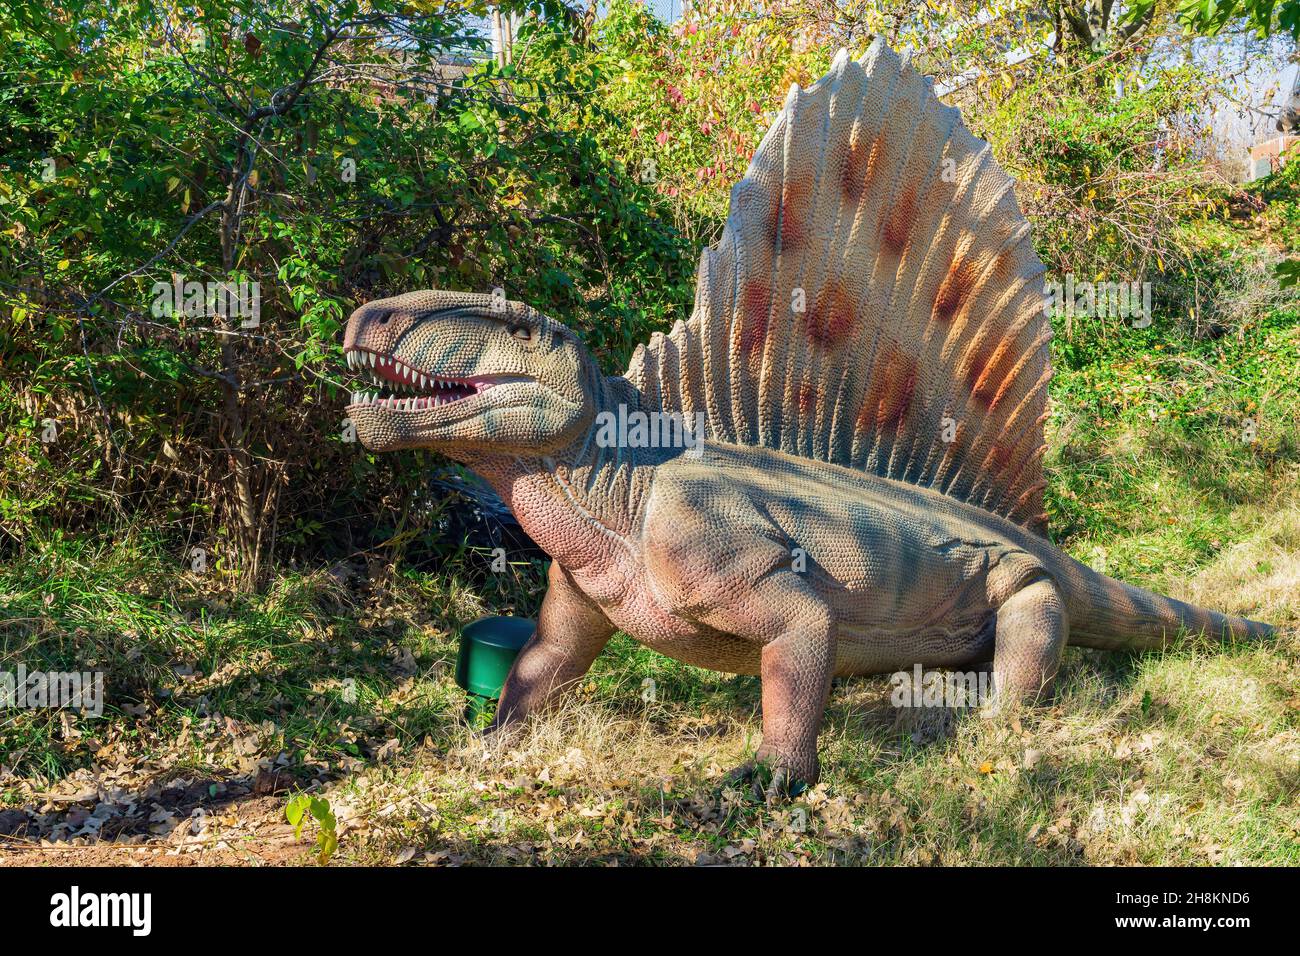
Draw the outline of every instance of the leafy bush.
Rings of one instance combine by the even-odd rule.
[[[184,538],[209,546],[244,585],[253,583],[278,543],[334,540],[349,551],[347,519],[381,524],[381,535],[403,523],[431,465],[426,455],[374,460],[342,441],[341,327],[352,307],[367,299],[430,286],[487,291],[497,286],[574,324],[611,366],[627,360],[649,317],[666,321],[690,302],[691,254],[653,200],[584,130],[599,75],[567,69],[572,42],[553,3],[534,6],[517,43],[533,52],[518,69],[464,56],[482,46],[466,30],[484,5],[449,3],[415,16],[405,4],[347,2],[329,7],[207,0],[183,24],[147,4],[126,8],[79,0],[46,11],[22,6],[0,9],[1,55],[22,81],[0,93],[0,204],[9,227],[0,234],[0,355],[7,373],[0,404],[6,449],[0,522],[15,537],[39,520],[89,527],[110,501],[123,513],[145,510]],[[158,304],[173,282],[257,282],[261,293],[259,319],[186,313],[179,302]],[[54,421],[57,441],[41,442],[42,421]]]

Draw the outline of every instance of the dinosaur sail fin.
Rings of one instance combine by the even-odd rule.
[[[938,102],[931,83],[879,40],[859,62],[840,51],[828,75],[805,91],[795,86],[743,178],[732,190],[728,221],[720,240],[701,257],[693,316],[637,350],[627,374],[648,409],[705,413],[710,439],[767,447],[939,490],[1042,531],[1042,457],[1051,329],[1043,310],[1042,270],[1007,175],[994,163],[988,145],[969,134],[956,109]]]

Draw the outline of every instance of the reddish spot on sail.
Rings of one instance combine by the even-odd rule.
[[[811,211],[812,188],[808,177],[787,181],[783,187],[780,202],[773,211],[772,232],[783,250],[796,247],[806,238],[810,224],[809,219]]]
[[[997,441],[992,447],[989,458],[992,467],[998,474],[1002,474],[1006,472],[1012,463],[1013,449]]]
[[[809,338],[820,345],[829,347],[839,344],[853,328],[855,319],[855,302],[839,281],[823,288],[815,304],[806,316],[805,329]]]
[[[846,200],[854,206],[858,204],[865,193],[870,180],[874,161],[878,166],[878,154],[881,148],[879,141],[868,142],[859,127],[855,127],[850,136],[847,153],[841,173],[841,189]]]
[[[741,317],[739,339],[739,348],[742,355],[751,360],[761,357],[766,339],[771,303],[770,287],[767,279],[751,279],[744,284],[741,300]]]
[[[976,280],[976,271],[972,262],[960,257],[954,257],[948,271],[940,285],[934,303],[934,316],[945,322],[951,322],[954,318],[968,302]]]
[[[883,362],[875,369],[871,388],[857,418],[856,427],[859,432],[877,432],[897,429],[904,421],[911,407],[914,398],[917,379],[917,364],[916,360],[891,343]]]
[[[1007,249],[997,255],[994,265],[994,273],[997,280],[1001,283],[1005,284],[1012,274],[1012,270],[1015,264],[1014,250]]]
[[[965,377],[974,399],[988,409],[992,409],[1006,389],[1019,358],[1019,351],[1011,339],[1000,342],[990,342],[978,347],[970,354]]]
[[[815,412],[821,400],[821,390],[813,384],[805,382],[800,385],[797,398],[798,408],[802,416]]]
[[[900,256],[905,248],[916,218],[916,196],[914,187],[909,187],[899,198],[893,207],[885,223],[883,234],[884,243],[887,249],[896,256]]]

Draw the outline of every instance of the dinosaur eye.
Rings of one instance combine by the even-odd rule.
[[[508,326],[508,331],[511,336],[521,341],[531,343],[535,337],[535,330],[530,326],[524,323],[514,323]]]

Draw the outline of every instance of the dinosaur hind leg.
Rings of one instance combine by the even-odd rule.
[[[510,671],[504,686],[495,719],[486,732],[490,735],[499,734],[553,701],[561,692],[583,676],[613,634],[614,627],[599,608],[580,590],[570,574],[554,561],[548,575],[548,589],[542,604],[536,633],[523,648]]]
[[[815,783],[819,774],[817,741],[835,669],[837,629],[830,609],[800,573],[781,571],[755,582],[747,600],[713,610],[708,616],[708,625],[760,646],[762,741],[753,761],[736,769],[728,778],[733,784],[748,785],[755,796],[772,801],[800,792],[804,786]]]
[[[1068,637],[1068,619],[1060,592],[1052,580],[1040,579],[1018,590],[997,611],[993,669],[993,706],[1034,703],[1050,695]]]
[[[784,611],[770,622],[780,621],[780,633],[762,645],[760,669],[762,689],[762,742],[752,762],[739,767],[729,777],[730,782],[749,785],[754,794],[769,801],[796,794],[819,778],[817,740],[831,688],[836,652],[836,629],[828,608],[801,583],[777,582],[768,579],[765,596],[776,598],[768,606]]]

